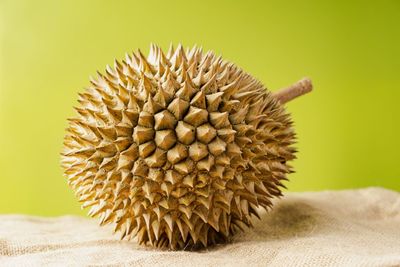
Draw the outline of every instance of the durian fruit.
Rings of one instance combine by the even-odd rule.
[[[226,61],[211,52],[203,53],[202,49],[195,47],[185,50],[180,44],[175,51],[172,46],[166,55],[158,46],[152,45],[147,58],[139,51],[129,55],[121,62],[115,60],[114,67],[107,66],[104,74],[98,73],[84,93],[78,94],[80,106],[75,108],[78,113],[75,118],[70,119],[62,155],[62,165],[69,184],[75,192],[83,208],[90,207],[89,216],[99,216],[101,225],[112,223],[125,239],[136,237],[140,244],[177,249],[207,246],[228,240],[236,231],[252,226],[251,215],[258,217],[257,208],[271,208],[271,198],[281,195],[282,182],[292,170],[288,162],[295,158],[295,136],[289,115],[281,104],[312,89],[310,80],[304,80],[292,87],[272,95],[260,82],[233,64]]]

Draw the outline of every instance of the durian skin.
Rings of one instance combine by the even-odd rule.
[[[172,46],[166,55],[159,47],[152,45],[147,58],[139,51],[126,56],[122,62],[115,61],[114,67],[107,66],[105,74],[98,73],[98,77],[91,80],[91,85],[79,97],[76,117],[69,120],[62,156],[62,167],[70,185],[84,208],[90,207],[89,216],[99,216],[101,225],[112,223],[121,234],[121,240],[136,237],[139,243],[162,248],[179,249],[207,246],[228,240],[235,232],[251,226],[251,215],[258,216],[258,207],[266,209],[272,206],[271,199],[281,195],[282,180],[292,171],[287,162],[295,158],[293,145],[295,138],[290,117],[283,107],[260,82],[233,64],[221,59],[212,52],[203,53],[201,49],[195,47],[185,50],[180,44],[175,51]]]

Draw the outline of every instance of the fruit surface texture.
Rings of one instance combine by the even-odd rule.
[[[115,61],[114,67],[107,66],[105,72],[92,79],[90,85],[79,97],[76,117],[69,120],[62,156],[62,165],[69,184],[84,208],[89,207],[89,216],[99,216],[101,225],[111,223],[124,239],[136,238],[139,243],[174,249],[182,249],[190,247],[204,247],[228,240],[237,231],[251,226],[251,215],[258,216],[259,208],[270,209],[272,197],[281,196],[282,182],[292,170],[288,162],[295,158],[293,145],[295,137],[289,115],[284,108],[259,81],[236,66],[211,52],[204,52],[198,47],[184,49],[181,45],[165,53],[157,45],[152,45],[148,57],[144,56],[140,51],[127,55],[123,62]]]

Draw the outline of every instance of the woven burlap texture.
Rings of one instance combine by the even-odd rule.
[[[322,266],[400,266],[400,193],[380,188],[366,188],[355,190],[291,193],[276,201],[273,209],[267,213],[262,213],[261,220],[254,219],[255,227],[235,236],[231,243],[217,246],[200,251],[174,251],[160,250],[139,246],[133,241],[119,241],[117,236],[112,235],[110,227],[99,227],[96,220],[73,216],[65,216],[53,218],[36,217],[21,215],[0,215],[0,266],[156,266]]]

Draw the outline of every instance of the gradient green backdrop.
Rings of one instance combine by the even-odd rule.
[[[297,173],[290,175],[289,190],[297,191],[379,186],[400,190],[399,150],[400,146],[400,1],[151,1],[34,1],[0,0],[0,213],[25,213],[43,215],[59,215],[69,213],[83,214],[59,167],[59,159],[67,117],[74,115],[72,105],[76,104],[77,94],[88,82],[88,77],[112,62],[114,58],[122,58],[124,53],[141,47],[147,54],[149,42],[154,42],[167,49],[170,42],[188,45],[198,44],[217,53],[234,62],[262,81],[272,90],[288,85],[306,75],[313,79],[315,92],[289,103],[288,108],[292,114],[298,136],[298,158],[294,163]]]

